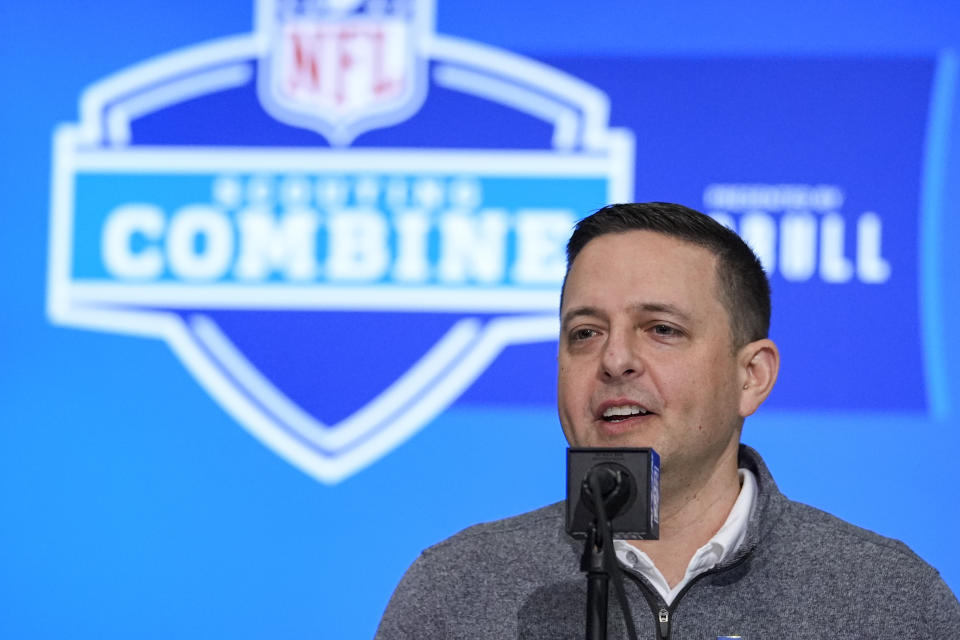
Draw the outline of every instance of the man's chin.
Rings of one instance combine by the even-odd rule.
[[[612,427],[606,425],[588,430],[589,432],[573,438],[567,437],[570,446],[579,447],[602,448],[644,448],[651,447],[656,449],[656,445],[650,431],[636,425],[627,425],[617,424]]]

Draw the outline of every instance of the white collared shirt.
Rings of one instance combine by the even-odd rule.
[[[660,571],[645,553],[624,540],[614,540],[614,547],[618,558],[622,565],[646,578],[659,593],[666,604],[670,605],[678,593],[695,577],[731,557],[742,543],[746,535],[748,520],[756,498],[757,489],[756,478],[750,470],[739,468],[738,473],[741,486],[740,493],[725,522],[713,537],[693,555],[682,580],[672,590]]]

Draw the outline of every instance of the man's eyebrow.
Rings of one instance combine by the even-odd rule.
[[[692,319],[690,315],[674,305],[667,303],[646,302],[632,304],[629,308],[633,311],[641,311],[651,313],[665,313],[674,316],[683,321],[690,322]]]
[[[686,323],[692,322],[691,316],[676,306],[668,303],[646,302],[642,303],[638,302],[633,304],[628,305],[628,309],[633,312],[658,313],[668,314]],[[582,316],[604,319],[607,317],[605,313],[596,307],[585,305],[568,310],[561,318],[561,327],[567,326],[574,318]]]
[[[601,312],[598,308],[590,306],[581,306],[568,310],[563,316],[561,320],[561,326],[565,326],[575,318],[581,316],[601,318],[605,317],[605,314]]]

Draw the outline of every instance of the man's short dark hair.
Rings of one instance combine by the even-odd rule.
[[[737,234],[708,216],[684,206],[670,203],[653,202],[608,205],[578,222],[567,246],[567,276],[577,256],[590,240],[603,235],[638,230],[652,231],[677,238],[707,249],[717,257],[717,279],[720,289],[720,299],[728,313],[735,350],[748,343],[768,336],[771,308],[769,283],[761,264],[752,250]]]

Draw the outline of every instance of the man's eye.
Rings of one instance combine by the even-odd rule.
[[[570,338],[573,341],[579,341],[586,340],[595,336],[597,332],[595,330],[587,328],[582,328],[571,331]]]
[[[658,336],[663,337],[672,337],[681,335],[681,332],[677,329],[671,326],[663,324],[659,324],[652,327],[653,332]]]

